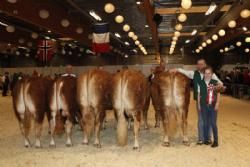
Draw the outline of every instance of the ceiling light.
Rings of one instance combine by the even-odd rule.
[[[127,32],[130,30],[130,26],[127,24],[126,23],[123,27],[123,29],[126,33]]]
[[[124,57],[127,58],[128,58],[128,55],[126,53]]]
[[[137,37],[139,36],[135,35],[131,38],[135,41],[139,38]]]
[[[250,15],[250,10],[246,9],[245,9],[241,11],[240,14],[242,18],[248,18]]]
[[[40,18],[45,19],[47,19],[49,16],[49,12],[47,10],[43,9],[39,11],[39,14]]]
[[[211,39],[207,39],[206,42],[207,44],[211,44],[212,42],[212,40]]]
[[[221,29],[222,30],[219,30],[218,34],[221,36],[225,36],[225,30]]]
[[[223,53],[225,51],[222,49],[220,49],[220,53]]]
[[[229,48],[227,47],[226,46],[224,50],[226,51],[225,52],[229,51]]]
[[[218,35],[214,34],[212,37],[212,38],[214,41],[218,40]]]
[[[185,43],[190,43],[190,40],[186,40]]]
[[[45,39],[49,40],[51,38],[49,36],[45,36]]]
[[[129,31],[128,36],[131,38],[135,35],[134,32],[130,32]]]
[[[206,47],[207,45],[204,41],[202,44],[202,47]]]
[[[246,37],[245,40],[245,42],[250,43],[250,37]]]
[[[192,1],[190,0],[182,0],[181,5],[183,9],[187,9],[191,8],[192,4]]]
[[[236,27],[236,21],[232,20],[228,22],[228,27],[232,28]]]
[[[119,38],[121,38],[120,34],[119,33],[115,33],[115,36]]]
[[[217,6],[214,2],[212,2],[205,14],[205,15],[209,15],[214,12]]]
[[[125,43],[124,41],[125,45],[129,46],[130,45],[129,42],[126,41]]]
[[[89,12],[89,13],[95,20],[100,21],[102,20],[100,16],[99,15],[95,13],[96,12],[92,10],[90,11]]]
[[[200,53],[200,50],[198,49],[195,50],[196,53]]]
[[[200,45],[198,49],[201,50],[204,48],[201,46]]]
[[[180,32],[179,31],[175,31],[174,34],[175,37],[179,37],[180,36]]]
[[[245,51],[247,53],[249,53],[249,48],[246,48]]]
[[[179,38],[175,36],[171,39],[174,41],[177,41],[178,39]]]
[[[0,21],[0,25],[7,27],[9,25]]]
[[[64,27],[68,27],[70,24],[69,20],[65,19],[61,20],[61,25]]]
[[[118,23],[122,23],[124,21],[124,17],[120,15],[118,15],[115,17],[115,21]]]
[[[237,43],[236,41],[236,44],[239,48],[242,44],[239,40]]]
[[[107,3],[106,5],[105,3],[104,10],[106,13],[113,13],[115,9],[115,6],[111,3]]]
[[[83,28],[79,27],[76,29],[76,31],[78,34],[82,34],[83,32]]]
[[[10,26],[10,25],[6,27],[6,31],[10,33],[16,32],[15,31],[15,27],[14,26]]]
[[[183,27],[181,24],[176,24],[175,28],[177,31],[181,31]]]
[[[243,31],[247,31],[248,29],[248,28],[244,26],[243,28],[242,26]]]
[[[145,24],[145,28],[148,28],[150,26],[146,25]]]
[[[178,20],[181,22],[185,22],[187,19],[187,18],[186,14],[182,13],[178,16]]]
[[[139,45],[140,43],[137,39],[135,42],[135,45]]]
[[[197,33],[197,29],[194,29],[191,34],[193,36]]]
[[[139,5],[142,3],[140,1],[136,1],[136,4]]]
[[[51,33],[51,30],[46,31],[49,33]]]

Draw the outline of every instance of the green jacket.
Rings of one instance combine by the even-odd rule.
[[[194,100],[197,100],[198,92],[198,86],[201,82],[203,78],[202,79],[198,70],[197,69],[194,73],[193,84],[194,88],[193,92],[193,96]]]
[[[207,96],[208,94],[207,89],[207,85],[204,79],[200,82],[199,86],[200,88],[200,104],[202,105],[206,105],[207,103]],[[218,81],[211,79],[212,80],[208,83],[213,85],[216,86],[218,82]],[[214,90],[214,98],[215,98],[213,102],[213,106],[216,102],[216,96],[217,98],[216,94],[217,94]]]

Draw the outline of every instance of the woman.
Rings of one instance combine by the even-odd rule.
[[[210,147],[218,147],[218,138],[217,117],[218,109],[219,107],[220,95],[219,91],[220,87],[217,87],[218,83],[218,81],[212,79],[213,71],[211,67],[206,67],[204,75],[204,79],[200,82],[198,89],[198,103],[199,111],[201,112],[202,118],[204,122],[203,126],[204,130],[204,144],[208,145],[210,144],[209,140],[210,127],[212,127],[212,131],[214,140],[212,146]]]

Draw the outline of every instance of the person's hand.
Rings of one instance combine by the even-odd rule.
[[[168,71],[171,73],[176,73],[177,71],[177,69],[175,68],[171,69]]]
[[[217,102],[215,106],[215,111],[218,111],[219,107],[219,104]]]

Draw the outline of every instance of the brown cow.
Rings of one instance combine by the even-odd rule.
[[[70,76],[66,76],[60,77],[54,81],[51,91],[50,96],[50,103],[49,103],[51,114],[50,126],[51,128],[51,137],[50,146],[55,146],[56,144],[54,139],[55,129],[57,127],[61,125],[61,121],[65,121],[65,127],[67,139],[66,142],[66,146],[72,146],[71,131],[72,131],[73,123],[77,114],[78,109],[76,97],[76,84],[77,78],[69,75]]]
[[[115,111],[118,120],[117,129],[117,139],[118,145],[123,146],[127,144],[127,124],[126,117],[132,117],[134,120],[134,149],[138,149],[139,145],[138,138],[141,119],[141,115],[144,109],[146,101],[147,91],[147,82],[143,74],[142,73],[135,70],[127,70],[125,69],[115,75],[113,79],[113,91],[112,95],[113,107]]]
[[[18,81],[14,87],[13,92],[13,105],[16,116],[19,122],[21,132],[24,137],[24,141],[25,147],[30,147],[31,145],[29,140],[29,136],[31,124],[31,119],[34,118],[35,122],[35,145],[38,149],[39,148],[41,147],[40,136],[41,138],[42,125],[45,113],[48,111],[48,98],[47,100],[48,95],[48,91],[47,91],[50,86],[51,82],[52,81],[48,79],[43,77],[34,76],[32,77],[26,77]]]
[[[159,100],[158,105],[163,123],[164,133],[164,137],[163,146],[168,146],[170,145],[169,140],[169,132],[172,126],[176,124],[176,119],[180,116],[182,123],[183,142],[185,145],[189,145],[187,134],[187,120],[188,110],[190,99],[190,80],[185,76],[179,73],[174,74],[172,73],[167,72],[163,72],[157,77],[160,77],[156,80],[158,81],[157,87],[158,95],[157,100]]]
[[[111,84],[112,76],[111,74],[101,69],[94,69],[83,73],[78,79],[77,86],[77,97],[82,116],[82,120],[81,121],[83,129],[83,144],[88,144],[89,140],[89,137],[93,127],[94,127],[95,138],[94,145],[99,148],[101,147],[100,140],[100,129],[102,124],[105,117],[105,106],[109,103],[110,97]]]

